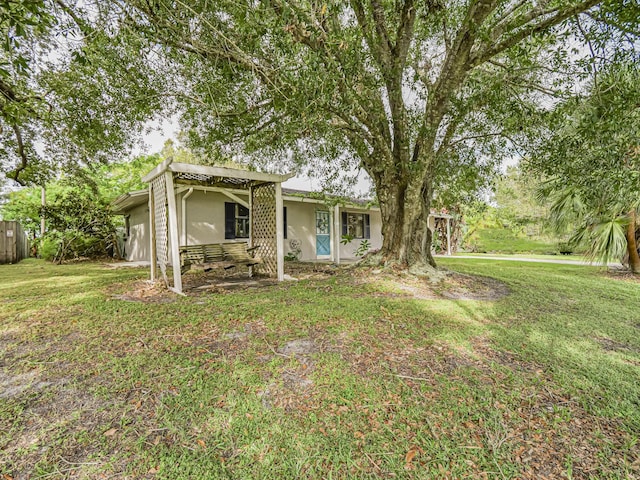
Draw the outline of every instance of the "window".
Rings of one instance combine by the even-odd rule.
[[[245,238],[249,238],[249,228],[250,224],[249,209],[239,204],[231,202],[225,202],[225,239]],[[283,206],[284,239],[287,239],[287,208]]]
[[[342,212],[342,235],[347,235],[355,239],[359,239],[370,238],[370,219],[369,214],[349,212]]]
[[[249,209],[239,204],[231,202],[225,202],[225,239],[245,238],[249,238]]]

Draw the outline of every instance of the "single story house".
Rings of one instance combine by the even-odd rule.
[[[343,260],[357,259],[356,252],[364,241],[370,251],[382,247],[381,215],[378,207],[365,201],[354,200],[336,203],[335,199],[324,199],[311,192],[282,188],[284,256],[305,261],[326,260],[339,263]],[[247,190],[199,185],[176,188],[176,213],[178,229],[178,238],[180,246],[230,242],[249,238],[249,195]],[[149,190],[138,190],[121,195],[112,203],[113,211],[124,216],[126,225],[123,255],[127,261],[150,261],[151,240],[149,206]],[[436,218],[449,219],[447,214],[433,214],[430,220],[431,227],[435,228]],[[345,237],[351,240],[345,244]]]

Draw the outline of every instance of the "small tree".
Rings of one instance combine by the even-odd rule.
[[[541,189],[541,195],[551,200],[551,219],[560,231],[571,226],[575,232],[571,243],[585,245],[590,255],[601,260],[620,259],[625,256],[633,273],[640,273],[640,258],[638,252],[638,213],[640,206],[640,145],[638,137],[640,130],[640,70],[636,64],[623,63],[610,67],[592,82],[588,95],[560,106],[550,115],[549,134],[540,151],[527,163],[530,171],[550,177]]]

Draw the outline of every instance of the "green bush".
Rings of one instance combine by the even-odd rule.
[[[58,239],[54,238],[54,235],[48,235],[40,240],[39,253],[40,257],[44,259],[49,261],[53,261],[56,257],[58,251],[59,243],[60,243]]]

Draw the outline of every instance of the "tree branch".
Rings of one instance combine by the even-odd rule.
[[[21,161],[20,165],[12,172],[10,172],[7,176],[22,186],[25,186],[25,182],[19,178],[21,172],[25,170],[28,165],[28,161],[25,150],[22,135],[19,127],[15,123],[11,125],[15,135],[17,144],[17,152],[19,157]]]
[[[583,12],[598,4],[602,0],[586,0],[572,7],[567,8],[544,20],[520,29],[510,37],[486,47],[484,51],[481,51],[474,54],[472,60],[472,66],[476,66],[484,62],[498,54],[514,46],[526,38],[543,31],[562,22],[567,19],[573,16]],[[531,16],[531,20],[535,20],[544,15],[547,11],[539,11],[537,15]],[[503,34],[508,34],[508,31]]]

